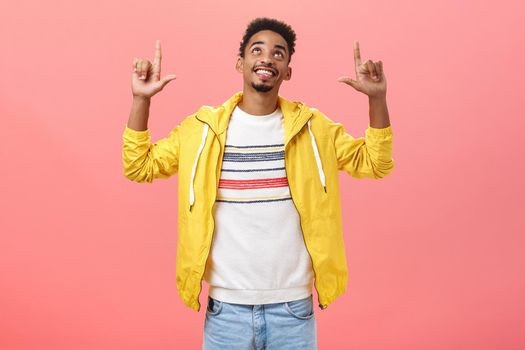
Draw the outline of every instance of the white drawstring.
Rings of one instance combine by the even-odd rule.
[[[323,171],[321,162],[317,146],[313,133],[310,126],[310,120],[308,120],[308,129],[310,133],[311,137],[312,145],[315,157],[318,170],[320,179],[323,186],[325,193],[326,191],[325,175]]]
[[[190,185],[190,209],[189,207],[190,211],[193,205],[195,200],[194,191],[194,178],[198,161],[205,143],[209,127],[209,125],[205,123],[204,122],[204,127],[201,141],[193,167],[191,176]]]

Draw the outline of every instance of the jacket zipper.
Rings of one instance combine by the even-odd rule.
[[[199,301],[199,298],[202,291],[202,281],[210,251],[211,251],[211,246],[213,241],[213,237],[215,228],[215,219],[213,216],[213,209],[212,212],[212,216],[213,224],[211,237],[209,242],[208,243],[208,250],[205,261],[204,268],[200,276],[199,289],[199,291],[197,295],[197,302],[199,306],[199,310],[201,306],[201,305]],[[219,156],[217,164],[219,164],[219,175],[222,167],[221,154],[223,152],[219,152]],[[217,140],[219,143],[221,151],[222,149],[220,139],[213,129],[210,126],[210,128],[214,134],[214,136]],[[218,191],[219,181],[217,181],[217,185],[216,190],[214,201],[212,207],[212,209],[215,204]],[[198,118],[197,119],[199,120],[203,123],[208,124],[209,127],[209,124],[205,122]],[[215,175],[215,179],[217,179],[217,175]]]
[[[308,245],[304,236],[304,231],[303,229],[301,215],[293,198],[293,197],[290,185],[289,187],[290,191],[290,195],[292,199],[292,201],[295,207],[300,219],[301,233],[303,240],[304,243],[309,255],[311,262],[312,269],[314,273],[315,283],[314,282],[314,287],[319,297],[319,292],[316,286],[317,280],[317,275],[313,261]],[[285,148],[285,169],[286,177],[288,178],[286,166],[286,153],[286,147]],[[327,307],[326,303],[325,305],[319,304],[319,307],[323,310],[327,308]],[[286,146],[289,144],[291,140],[290,138],[290,140]],[[310,117],[308,120],[310,120],[311,116]]]

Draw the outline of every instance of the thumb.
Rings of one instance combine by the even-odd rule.
[[[173,80],[176,79],[176,75],[172,74],[173,75],[168,75],[162,78],[160,82],[161,82],[161,87],[163,87],[168,83]]]
[[[354,80],[347,76],[342,76],[344,77],[340,77],[337,79],[340,83],[341,82],[345,83],[351,86],[356,89],[357,89],[358,85],[358,82],[355,80]]]

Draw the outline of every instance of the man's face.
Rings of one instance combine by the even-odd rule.
[[[239,72],[243,74],[244,86],[250,86],[259,92],[266,92],[274,90],[278,90],[283,80],[289,80],[291,77],[291,67],[288,66],[289,56],[288,46],[284,38],[278,33],[268,30],[264,30],[258,32],[251,37],[245,48],[244,54],[245,58],[239,57],[237,61],[236,68]]]

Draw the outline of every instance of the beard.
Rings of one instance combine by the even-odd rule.
[[[262,84],[256,84],[252,82],[251,85],[256,91],[261,92],[267,92],[273,89],[273,86]]]

